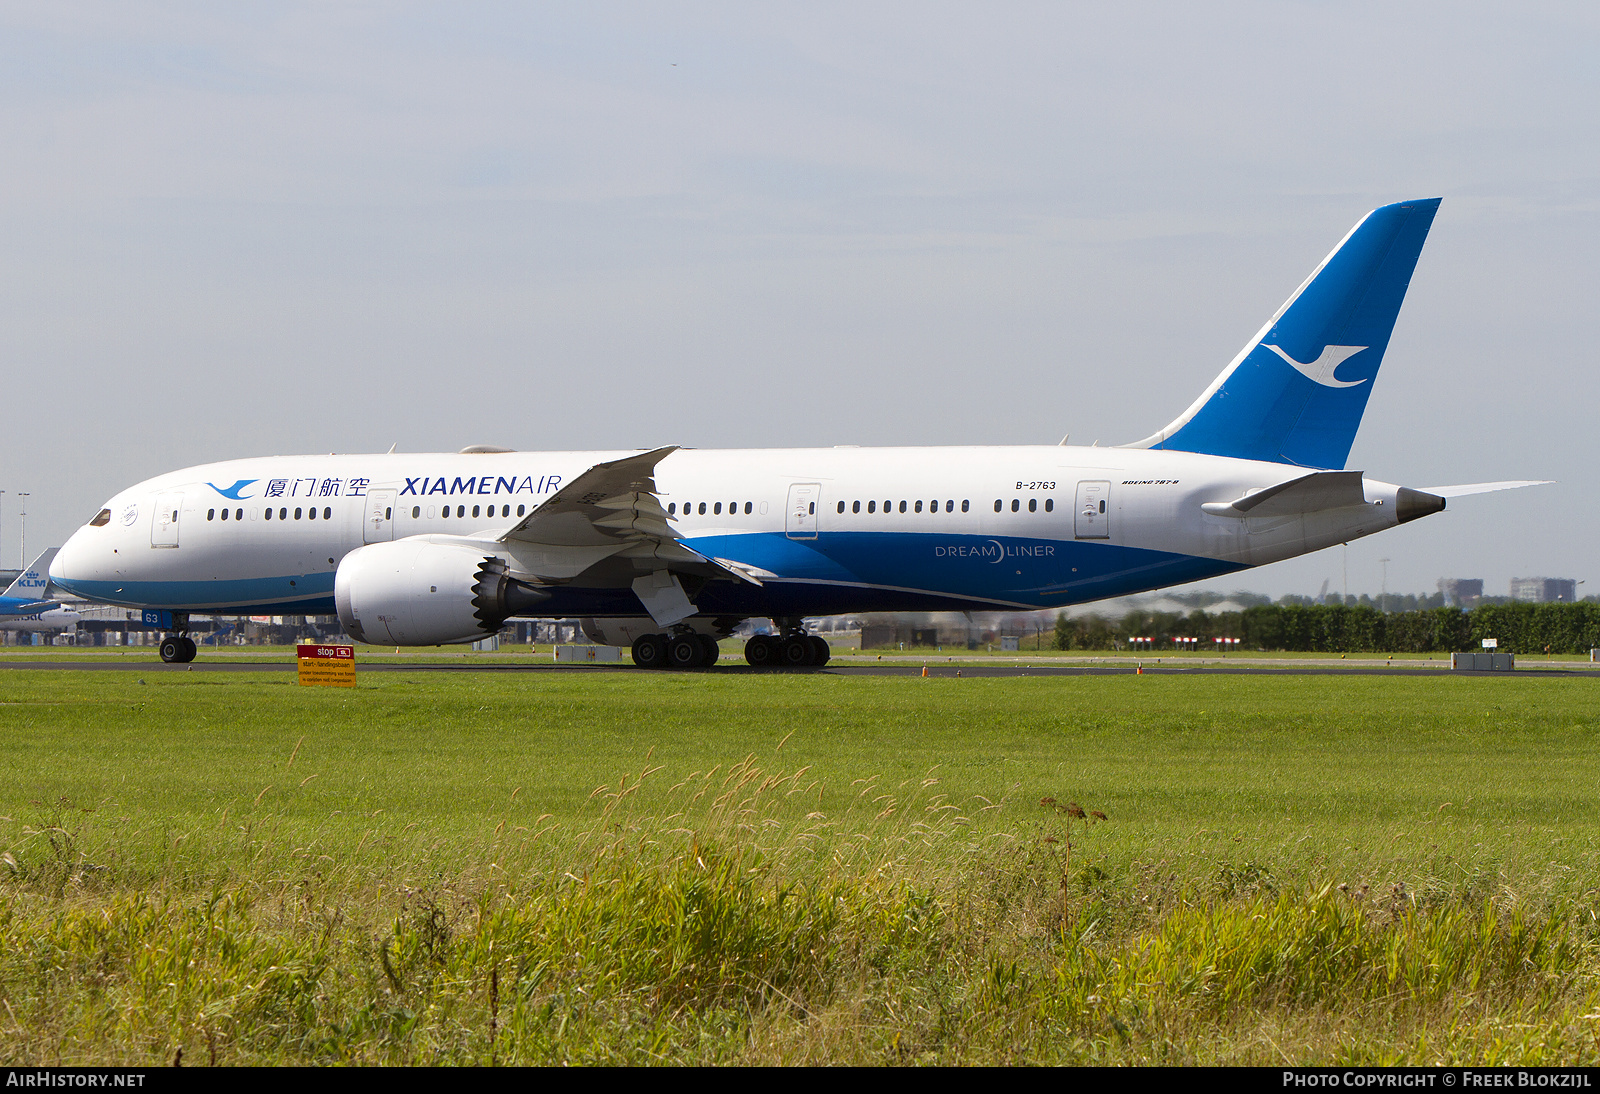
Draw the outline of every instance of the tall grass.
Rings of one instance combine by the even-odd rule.
[[[0,1056],[8,1063],[130,1064],[195,1063],[1104,1062],[1548,1062],[1596,1058],[1597,937],[1594,892],[1564,887],[1531,891],[1428,876],[1375,889],[1311,875],[1282,879],[1258,863],[1219,856],[1208,873],[1116,857],[1101,846],[1116,825],[1013,799],[950,801],[937,772],[891,784],[860,778],[834,812],[810,807],[830,795],[808,767],[784,767],[781,752],[669,780],[651,766],[597,788],[576,821],[498,822],[451,873],[267,856],[213,875],[119,863],[86,815],[44,808],[0,866]]]

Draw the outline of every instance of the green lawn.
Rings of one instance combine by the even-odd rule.
[[[1278,1061],[1398,1059],[1594,1060],[1600,695],[1586,678],[1132,676],[998,679],[587,672],[362,674],[357,690],[298,688],[292,674],[17,672],[0,674],[0,847],[0,990],[17,1017],[0,1027],[5,1062],[153,1062],[183,1046],[224,1062],[679,1061]],[[1212,981],[1254,936],[1252,921],[1287,938],[1227,992]],[[208,972],[183,989],[155,985],[176,960],[148,957],[182,941]],[[1305,972],[1294,953],[1372,953],[1347,968]],[[274,969],[299,961],[299,980],[260,1003]],[[1069,801],[1108,816],[1089,827],[1060,811]],[[1430,987],[1390,982],[1415,960]]]

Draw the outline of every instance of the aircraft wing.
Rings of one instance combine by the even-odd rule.
[[[680,570],[708,576],[721,576],[761,584],[745,566],[709,558],[683,545],[657,495],[653,472],[658,463],[678,447],[667,446],[591,466],[501,537],[520,565],[545,581],[568,581],[609,557],[639,560],[639,569],[649,572]]]

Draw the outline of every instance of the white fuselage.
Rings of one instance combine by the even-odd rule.
[[[1395,486],[1365,479],[1359,504],[1274,517],[1215,515],[1202,510],[1304,475],[1307,469],[1272,463],[1146,449],[1020,446],[1008,447],[674,451],[655,468],[656,494],[683,543],[704,555],[736,563],[761,576],[759,585],[708,586],[700,610],[720,618],[833,614],[846,611],[1046,608],[1190,581],[1299,555],[1396,525]],[[263,457],[194,467],[149,479],[110,498],[103,522],[83,527],[63,546],[49,572],[58,585],[92,601],[183,611],[332,613],[335,574],[345,556],[367,544],[421,536],[489,547],[516,569],[525,546],[502,538],[528,514],[594,465],[632,452],[516,452]],[[626,581],[578,578],[558,588],[540,615],[615,617],[641,614]]]
[[[61,606],[53,606],[36,612],[16,614],[0,615],[0,631],[52,633],[75,629],[81,619],[80,613]]]

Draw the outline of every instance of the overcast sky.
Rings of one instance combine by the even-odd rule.
[[[0,564],[17,564],[17,491],[28,491],[28,551],[61,542],[117,489],[178,466],[267,453],[454,450],[478,442],[526,449],[1042,443],[1121,443],[1148,435],[1182,411],[1359,217],[1376,204],[1444,196],[1348,466],[1413,487],[1504,478],[1553,478],[1561,485],[1452,502],[1450,511],[1349,547],[1350,591],[1378,591],[1385,556],[1390,591],[1431,591],[1438,576],[1483,577],[1494,594],[1515,574],[1577,577],[1599,592],[1594,314],[1600,279],[1600,8],[1575,3],[905,4],[117,4],[0,4],[0,351],[9,383],[0,507]],[[1338,548],[1211,584],[1279,594],[1341,585]]]

